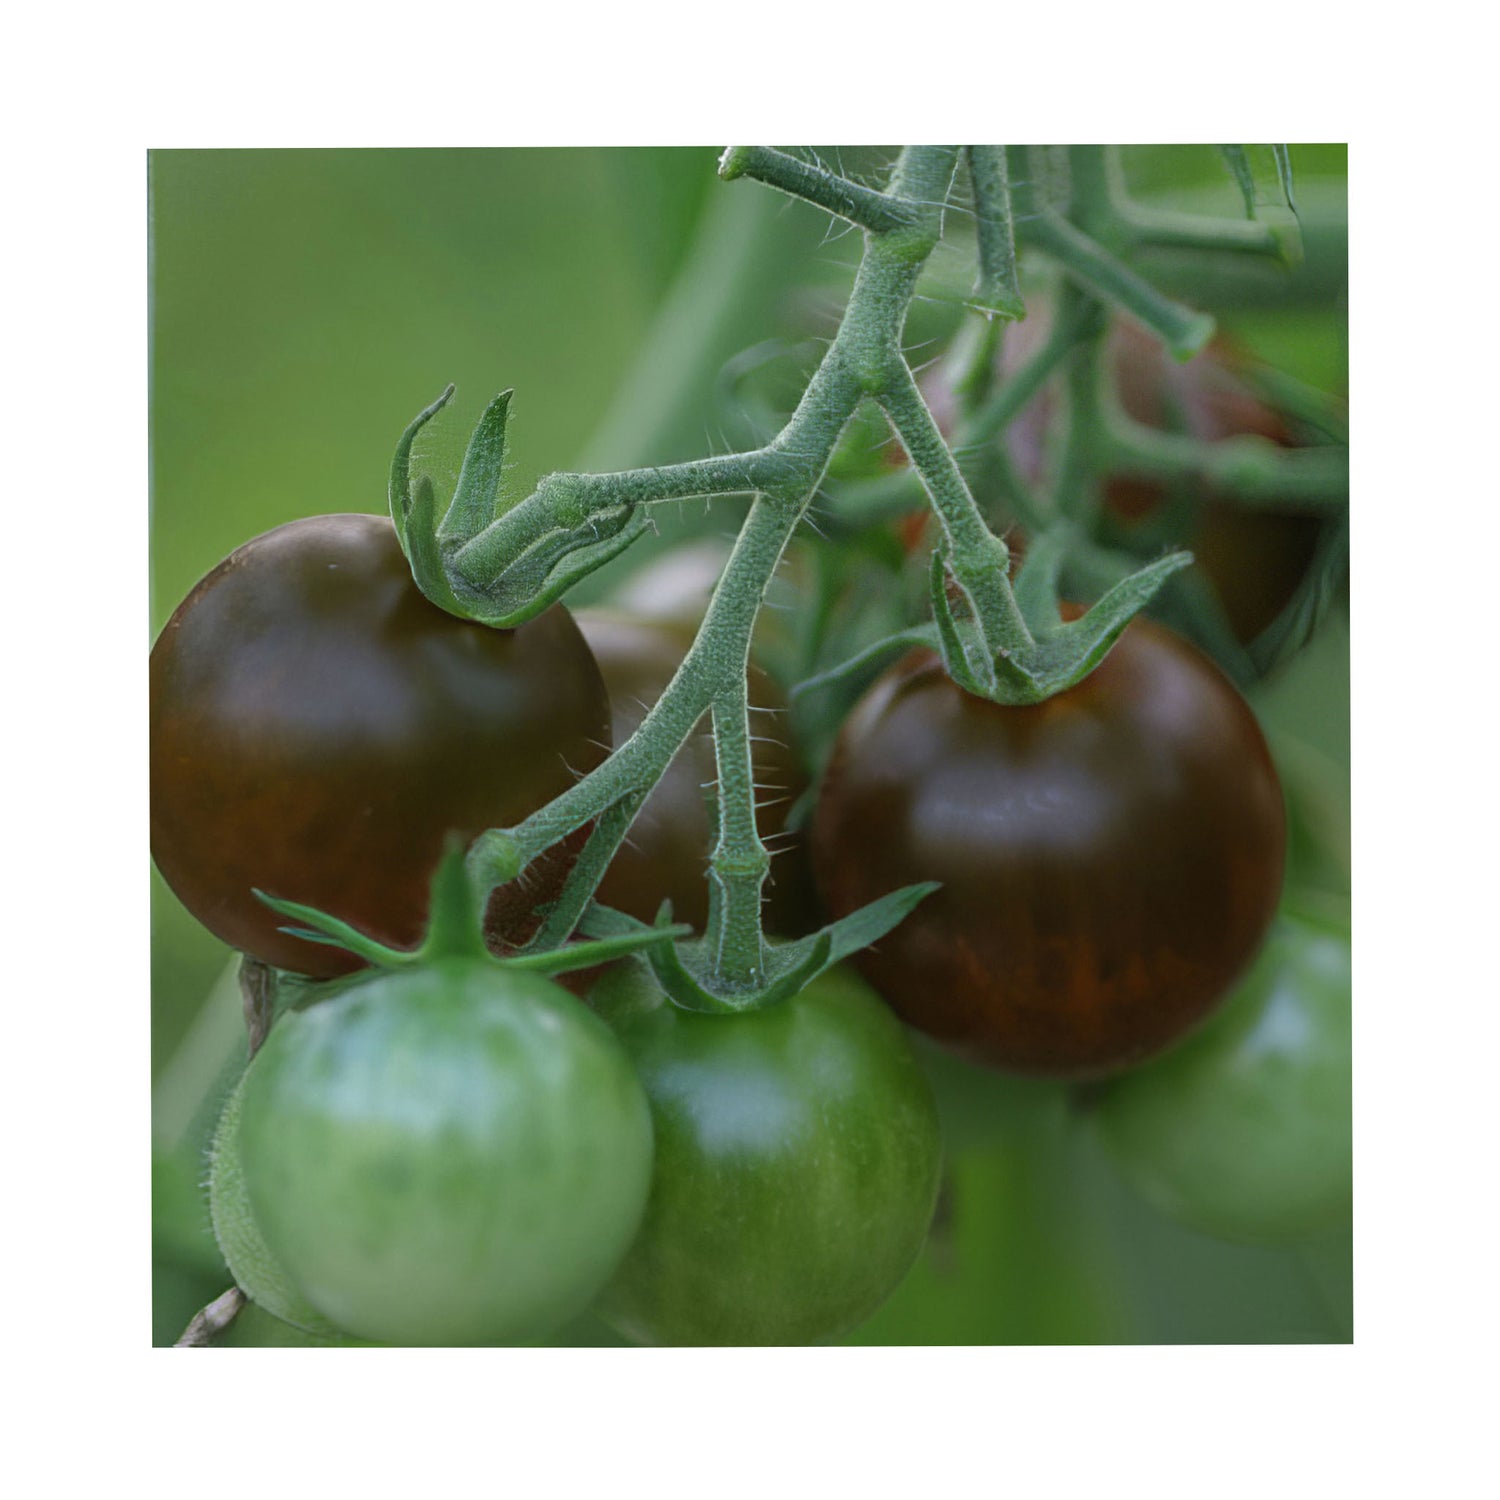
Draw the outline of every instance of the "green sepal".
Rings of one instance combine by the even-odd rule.
[[[1256,215],[1255,180],[1244,145],[1228,145],[1220,144],[1218,148],[1221,156],[1242,195],[1246,219],[1254,219]]]
[[[703,939],[653,950],[647,955],[659,982],[670,1000],[682,1009],[721,1014],[741,1013],[775,1004],[794,996],[829,966],[830,940],[825,932],[783,948],[767,948],[765,983],[756,988],[737,989],[730,995],[719,994],[710,986],[711,958]],[[802,950],[795,954],[788,951],[792,946]]]
[[[933,594],[935,622],[906,630],[871,644],[847,662],[796,685],[792,697],[835,688],[852,703],[890,659],[918,647],[939,653],[949,674],[966,692],[1010,705],[1036,704],[1079,683],[1100,663],[1131,619],[1150,603],[1167,579],[1193,562],[1190,552],[1172,552],[1118,581],[1079,619],[1065,623],[1057,618],[1057,585],[1067,533],[1054,527],[1033,541],[1015,588],[1016,600],[1036,643],[1025,651],[998,655],[994,660],[993,686],[982,688],[972,671],[945,595]]]
[[[559,528],[538,539],[481,592],[465,593],[464,616],[497,628],[511,628],[533,618],[584,577],[613,560],[653,526],[648,514],[635,506],[620,506],[600,513],[572,528]]]
[[[1003,683],[995,700],[1012,704],[1041,702],[1079,683],[1098,666],[1130,622],[1152,600],[1168,578],[1192,563],[1191,553],[1173,552],[1122,579],[1076,621],[1055,622],[1042,634],[1024,660],[1003,657],[996,665]]]
[[[499,511],[499,493],[504,467],[506,426],[513,390],[508,388],[490,402],[471,436],[452,500],[436,534],[444,546],[461,546],[494,520]]]
[[[792,688],[790,695],[793,703],[802,696],[837,688],[851,705],[890,662],[914,649],[938,650],[934,625],[928,624],[902,630],[873,642],[840,664],[803,680]]]
[[[392,521],[404,553],[407,552],[407,517],[411,504],[411,481],[410,470],[411,454],[416,437],[429,421],[448,404],[455,391],[455,386],[450,383],[439,397],[412,420],[399,439],[393,458],[388,490],[388,502]]]
[[[929,568],[929,592],[938,649],[948,675],[962,687],[978,696],[990,696],[996,684],[996,675],[993,661],[982,643],[964,639],[964,630],[954,615],[947,594],[947,567],[943,549],[934,549]]]
[[[391,948],[362,933],[348,923],[312,907],[255,892],[256,897],[273,910],[306,925],[279,929],[308,940],[342,948],[377,968],[394,969],[447,959],[478,959],[504,967],[550,975],[596,966],[627,954],[663,946],[692,933],[690,926],[665,921],[650,927],[593,902],[587,913],[595,928],[586,935],[599,941],[576,943],[560,949],[501,958],[491,954],[484,944],[481,923],[482,903],[469,873],[462,841],[451,837],[432,881],[427,931],[420,945],[411,951]]]
[[[295,918],[303,926],[280,929],[306,940],[340,947],[380,969],[396,969],[424,962],[454,958],[492,959],[483,941],[481,921],[482,905],[467,868],[464,842],[451,834],[445,841],[444,852],[431,881],[427,928],[420,945],[410,950],[392,948],[363,933],[345,921],[311,906],[277,898],[255,889],[255,897],[278,914]]]
[[[293,918],[303,925],[281,927],[278,931],[313,942],[343,949],[373,965],[383,968],[397,968],[418,962],[418,952],[391,948],[364,934],[350,924],[310,906],[274,897],[254,887],[251,892],[266,906],[280,915]]]
[[[539,614],[582,578],[612,560],[653,525],[642,508],[625,504],[547,532],[506,564],[497,577],[480,585],[471,584],[464,575],[463,549],[498,519],[502,512],[499,496],[506,449],[506,429],[513,391],[506,390],[492,399],[472,433],[454,494],[441,517],[431,480],[412,481],[411,456],[416,434],[447,404],[453,393],[452,385],[407,427],[396,447],[389,483],[389,504],[398,539],[422,594],[447,613],[495,628],[512,628]]]
[[[727,1015],[759,1009],[790,998],[830,968],[886,935],[923,899],[938,888],[938,883],[928,882],[896,890],[807,937],[768,947],[764,984],[754,988],[738,988],[728,995],[714,990],[709,979],[709,960],[702,938],[689,943],[662,943],[650,948],[647,955],[657,979],[670,1000],[684,1010]],[[594,938],[634,932],[669,932],[670,903],[664,903],[653,928],[626,914],[596,905],[591,906],[578,930]]]
[[[1059,619],[1061,572],[1076,539],[1076,528],[1068,521],[1057,521],[1045,531],[1029,539],[1014,589],[1017,606],[1033,635],[1047,633]]]
[[[448,613],[464,618],[469,617],[454,592],[448,576],[442,547],[438,537],[439,522],[435,491],[430,479],[424,477],[418,483],[408,514],[404,550],[419,589],[434,604]]]
[[[612,936],[593,938],[548,952],[513,956],[500,960],[506,967],[540,973],[549,976],[593,967],[691,935],[693,929],[687,924],[624,929]],[[593,902],[589,910],[607,915],[624,915]]]

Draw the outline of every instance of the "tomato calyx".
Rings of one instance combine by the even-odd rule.
[[[511,390],[503,391],[490,402],[470,438],[454,493],[441,513],[430,477],[413,480],[411,453],[418,433],[448,404],[456,388],[450,384],[440,397],[415,417],[398,440],[390,474],[389,503],[393,524],[419,590],[436,606],[457,617],[497,628],[512,628],[536,616],[584,577],[625,550],[651,524],[644,511],[628,503],[598,509],[568,505],[563,479],[552,483],[555,523],[512,549],[502,544],[498,568],[486,536],[508,509],[500,493]]]
[[[1015,601],[1032,637],[1031,645],[990,655],[972,615],[954,607],[947,555],[941,547],[933,553],[928,577],[933,621],[886,636],[834,668],[803,681],[793,691],[793,697],[831,689],[852,702],[887,665],[916,647],[939,653],[949,677],[972,695],[1010,706],[1038,704],[1079,684],[1099,665],[1133,618],[1142,611],[1169,578],[1192,563],[1191,553],[1173,552],[1118,581],[1092,607],[1073,618],[1063,618],[1059,588],[1060,571],[1073,543],[1073,525],[1062,520],[1031,542],[1014,588]]]
[[[629,953],[647,950],[691,933],[691,927],[666,923],[654,926],[631,922],[629,927],[614,924],[591,940],[547,951],[531,951],[501,959],[485,945],[481,917],[484,903],[469,874],[461,840],[450,839],[432,881],[429,924],[422,942],[413,949],[399,949],[383,944],[332,914],[256,890],[255,895],[268,908],[299,923],[281,930],[304,940],[341,948],[379,969],[391,970],[450,960],[473,961],[550,976],[596,967]]]
[[[932,881],[904,886],[883,896],[810,935],[790,941],[766,945],[763,969],[749,984],[728,988],[717,979],[715,956],[707,939],[650,942],[647,933],[669,937],[684,930],[670,926],[671,903],[664,902],[653,927],[610,908],[592,905],[578,929],[594,942],[564,951],[571,953],[635,939],[631,946],[642,949],[660,986],[672,1003],[684,1010],[716,1014],[747,1013],[789,1000],[829,970],[889,933],[924,899],[940,887]]]

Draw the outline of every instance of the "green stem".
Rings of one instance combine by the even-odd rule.
[[[1087,234],[1057,215],[1043,214],[1026,223],[1025,238],[1056,260],[1075,283],[1099,298],[1118,306],[1154,331],[1181,360],[1192,356],[1205,346],[1214,333],[1214,319],[1168,299]]]
[[[1007,318],[1024,317],[1025,309],[1018,282],[1013,217],[1006,150],[1004,146],[971,146],[966,151],[974,194],[980,271],[977,293],[980,302]]]
[[[761,599],[802,509],[760,495],[752,505],[697,636],[675,675],[632,736],[595,770],[508,833],[517,848],[522,866],[609,808],[649,791],[716,698],[742,673]]]
[[[819,166],[768,147],[751,146],[727,148],[720,161],[720,176],[728,181],[747,176],[813,204],[866,229],[879,232],[902,228],[913,220],[913,208],[891,196],[854,183]]]
[[[576,863],[570,872],[561,893],[527,947],[542,952],[561,946],[574,931],[649,793],[640,789],[621,799],[600,814]]]
[[[1091,532],[1099,510],[1099,439],[1104,401],[1104,328],[1101,320],[1092,336],[1077,343],[1066,372],[1067,413],[1063,449],[1054,487],[1054,510],[1057,515],[1077,522],[1084,533]],[[1094,300],[1072,287],[1064,293],[1064,303],[1085,303]]]
[[[710,859],[707,943],[719,975],[730,985],[754,985],[764,973],[764,945],[760,917],[763,888],[771,860],[756,826],[754,776],[746,673],[741,671],[714,701],[713,712],[717,774],[718,837]]]
[[[1210,486],[1221,495],[1265,509],[1336,509],[1347,502],[1349,490],[1348,449],[1336,446],[1285,449],[1262,437],[1250,435],[1205,441],[1148,427],[1115,412],[1100,430],[1104,461],[1124,473],[1167,481],[1189,480]]]
[[[1034,644],[1007,582],[1008,548],[990,532],[961,472],[917,386],[908,366],[901,360],[899,370],[892,369],[880,399],[932,501],[948,540],[950,570],[970,601],[991,654],[1016,652]]]

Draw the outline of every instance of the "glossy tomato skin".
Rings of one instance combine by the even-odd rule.
[[[711,721],[707,716],[646,800],[598,890],[598,900],[650,923],[665,899],[671,899],[674,919],[703,930],[707,920],[707,868],[714,836],[707,797],[717,780]],[[789,735],[787,701],[771,678],[752,663],[749,680],[759,834],[773,853],[762,918],[768,931],[787,936],[801,935],[819,926],[810,867],[803,842],[785,833],[785,816],[807,785],[807,777]],[[648,618],[600,609],[580,611],[576,620],[599,666],[611,699],[613,743],[624,744],[670,681],[694,640],[698,622],[692,618]]]
[[[1094,1115],[1103,1139],[1127,1180],[1165,1214],[1203,1232],[1251,1244],[1287,1244],[1348,1228],[1352,1217],[1351,1042],[1351,952],[1347,934],[1282,916],[1250,971],[1223,1010],[1177,1048],[1103,1090]]]
[[[657,1345],[801,1345],[835,1338],[868,1316],[900,1282],[920,1251],[933,1214],[940,1167],[939,1130],[931,1090],[896,1019],[857,976],[835,970],[790,1000],[753,1013],[727,1016],[688,1012],[672,1005],[638,963],[615,965],[596,986],[591,1000],[613,1027],[635,1065],[652,1106],[657,1162],[641,1232],[597,1309],[635,1343]]]
[[[1133,1066],[1176,1040],[1218,1004],[1251,957],[1273,916],[1282,881],[1286,834],[1282,791],[1263,737],[1248,706],[1212,663],[1172,633],[1138,618],[1096,670],[1079,685],[1037,706],[1007,707],[963,693],[930,654],[912,655],[877,682],[846,721],[823,781],[813,831],[814,862],[825,903],[837,917],[907,883],[935,880],[943,887],[856,962],[905,1021],[975,1059],[1015,1073],[1064,1078],[1100,1076]]]
[[[249,1205],[265,1246],[300,1295],[331,1324],[358,1337],[402,1345],[509,1344],[542,1337],[581,1311],[616,1267],[638,1227],[651,1179],[651,1123],[646,1100],[625,1055],[606,1027],[574,998],[544,978],[470,960],[452,960],[379,975],[278,1022],[247,1072],[240,1107],[238,1153]]]
[[[251,888],[325,909],[391,946],[412,947],[423,933],[429,881],[450,831],[469,839],[488,827],[512,825],[561,792],[604,757],[609,745],[608,702],[601,677],[571,617],[558,605],[512,632],[458,620],[433,606],[417,590],[388,519],[365,515],[327,515],[291,522],[244,545],[198,583],[164,629],[150,656],[152,852],[165,880],[192,913],[222,940],[278,967],[322,978],[347,973],[360,966],[350,953],[279,933],[284,920],[258,903]],[[520,930],[532,904],[554,895],[577,847],[528,871],[525,897],[505,889],[491,905],[492,926],[500,937]]]

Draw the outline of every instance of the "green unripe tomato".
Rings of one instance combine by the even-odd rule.
[[[303,1332],[327,1337],[338,1331],[306,1300],[264,1240],[250,1202],[240,1150],[240,1125],[248,1071],[239,1081],[225,1105],[216,1132],[210,1157],[209,1204],[215,1236],[234,1281],[247,1298],[277,1319]]]
[[[656,1137],[656,1165],[647,1213],[640,1234],[596,1310],[637,1343],[663,1345],[794,1345],[829,1340],[858,1324],[888,1296],[912,1265],[925,1239],[935,1205],[940,1163],[939,1128],[931,1090],[897,1021],[873,992],[850,973],[830,973],[789,1001],[739,1016],[689,1012],[670,1004],[640,962],[608,970],[590,996],[634,1061],[650,1101]]]
[[[1161,1211],[1193,1228],[1231,1240],[1264,1244],[1295,1243],[1350,1224],[1352,1208],[1351,1047],[1350,1033],[1351,953],[1347,935],[1283,916],[1226,1009],[1176,1049],[1110,1086],[1098,1106],[1097,1123],[1108,1149],[1130,1183]]]
[[[640,1222],[651,1178],[651,1114],[629,1062],[607,1028],[562,989],[544,978],[466,958],[385,973],[277,1023],[245,1077],[239,1148],[249,1202],[266,1246],[308,1304],[335,1326],[360,1337],[401,1345],[503,1344],[534,1340],[582,1311],[617,1266]]]

